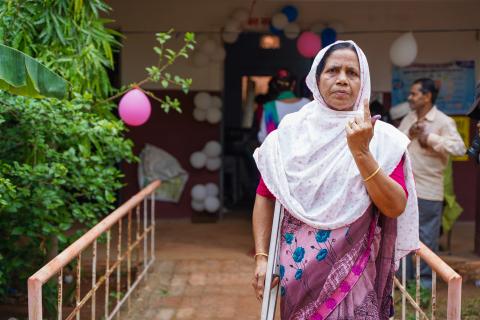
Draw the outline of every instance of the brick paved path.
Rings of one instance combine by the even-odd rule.
[[[255,298],[250,283],[253,270],[253,259],[246,254],[251,250],[253,243],[251,232],[250,221],[237,219],[225,221],[215,224],[192,224],[188,221],[161,221],[156,232],[157,236],[156,243],[157,260],[144,286],[139,289],[137,294],[132,300],[132,308],[129,314],[122,312],[122,319],[136,320],[141,319],[149,320],[192,319],[230,319],[255,320],[259,319],[260,304]]]

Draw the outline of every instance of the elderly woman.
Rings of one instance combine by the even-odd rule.
[[[272,285],[280,284],[282,319],[388,319],[393,311],[391,295],[394,271],[399,259],[418,247],[418,211],[412,171],[407,150],[409,139],[392,126],[371,117],[368,106],[370,94],[370,77],[366,56],[353,41],[339,41],[319,51],[306,81],[315,99],[296,113],[285,116],[277,130],[273,131],[255,152],[254,157],[262,177],[258,188],[253,214],[256,268],[252,284],[258,299],[262,300],[272,223],[274,202],[279,200],[285,211],[281,227],[280,262],[280,275]]]

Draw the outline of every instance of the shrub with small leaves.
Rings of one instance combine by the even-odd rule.
[[[195,43],[194,33],[185,33],[185,45],[177,52],[165,46],[172,37],[173,30],[155,35],[159,44],[154,49],[159,58],[158,64],[147,68],[148,76],[142,81],[117,89],[113,88],[108,77],[108,69],[113,67],[113,52],[119,45],[115,38],[122,35],[104,26],[109,21],[99,17],[100,12],[107,12],[111,9],[101,0],[51,0],[47,1],[29,0],[6,0],[0,2],[0,43],[13,47],[34,57],[68,81],[70,86],[69,96],[66,100],[25,98],[0,91],[0,300],[12,289],[25,293],[27,278],[47,262],[47,258],[57,247],[61,250],[112,210],[116,204],[116,195],[121,185],[122,174],[117,165],[122,161],[137,161],[132,152],[132,142],[124,138],[125,126],[113,113],[114,100],[133,87],[139,87],[148,82],[160,82],[163,87],[178,86],[186,93],[193,81],[165,72],[179,57],[187,58]],[[179,100],[168,97],[160,98],[144,90],[151,97],[160,101],[161,108],[167,113],[171,108],[181,112]],[[55,289],[47,283],[44,289],[45,306],[55,306]]]

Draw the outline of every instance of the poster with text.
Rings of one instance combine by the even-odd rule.
[[[475,85],[475,65],[474,61],[453,61],[455,62],[440,64],[416,64],[406,67],[394,67],[392,74],[392,105],[394,106],[407,100],[411,85],[416,79],[423,78],[430,78],[435,81],[439,90],[439,94],[435,103],[439,109],[447,114],[454,115],[465,115],[474,99]]]

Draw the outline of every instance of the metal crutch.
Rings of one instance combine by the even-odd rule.
[[[267,265],[267,270],[264,289],[261,314],[261,320],[273,320],[275,315],[276,304],[280,283],[274,288],[270,290],[270,285],[272,282],[273,276],[279,274],[279,255],[278,255],[281,237],[280,226],[281,228],[281,222],[283,218],[283,209],[280,203],[276,200],[275,206],[272,227],[269,250],[269,255]]]

